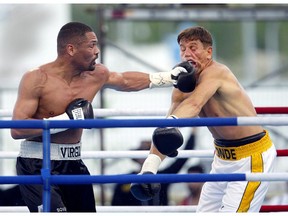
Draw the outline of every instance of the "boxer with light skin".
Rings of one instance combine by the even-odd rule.
[[[192,78],[187,77],[188,81],[179,83],[172,93],[171,105],[166,118],[223,117],[233,117],[248,116],[252,117],[257,115],[254,107],[250,99],[244,89],[231,71],[227,66],[216,61],[212,58],[213,54],[213,44],[212,37],[209,31],[202,27],[196,26],[184,30],[180,32],[177,39],[180,49],[180,54],[182,61],[187,61],[191,63],[194,69]],[[216,151],[212,165],[211,173],[251,173],[255,172],[268,173],[273,171],[276,155],[276,149],[269,136],[269,133],[260,126],[250,125],[252,126],[233,126],[207,127],[214,139],[213,145]],[[236,182],[206,182],[203,187],[197,210],[197,212],[259,212],[261,206],[267,192],[269,186],[269,182],[248,182],[250,181]],[[183,144],[183,138],[180,129],[173,127],[156,128],[152,136],[153,142],[151,146],[150,152],[141,169],[140,174],[156,174],[159,166],[166,156],[175,157],[178,153],[177,149]],[[139,184],[131,183],[131,192],[140,199],[149,199],[158,191],[157,184]],[[184,92],[179,89],[189,89],[190,88],[192,92]],[[195,82],[190,81],[195,78]]]

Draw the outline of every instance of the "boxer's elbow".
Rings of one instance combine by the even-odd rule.
[[[28,129],[24,130],[26,129],[11,129],[10,132],[12,138],[16,140],[20,139],[24,139],[30,137],[28,133],[27,132]]]
[[[18,131],[20,130],[15,129],[11,129],[10,132],[12,138],[15,139],[21,139],[22,138],[22,134]]]

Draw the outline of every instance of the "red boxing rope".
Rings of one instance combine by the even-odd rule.
[[[288,211],[288,205],[265,205],[261,206],[260,212],[275,212]]]
[[[288,205],[265,205],[261,206],[260,212],[284,212],[288,211]],[[277,150],[277,154],[278,158],[280,156],[288,156],[288,149],[279,149]]]
[[[288,114],[288,107],[255,107],[257,114]]]
[[[278,149],[277,151],[277,155],[278,157],[283,156],[288,156],[288,149]]]

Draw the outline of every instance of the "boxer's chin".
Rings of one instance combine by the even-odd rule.
[[[95,70],[96,64],[96,62],[93,62],[89,67],[90,72],[91,71]]]

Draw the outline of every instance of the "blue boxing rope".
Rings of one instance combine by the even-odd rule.
[[[88,176],[84,181],[83,177],[78,175],[73,176],[51,176],[51,183],[58,183],[65,184],[65,181],[72,181],[69,183],[78,184],[82,184],[93,183],[103,184],[110,183],[139,183],[153,183],[157,182],[164,183],[182,183],[195,182],[218,181],[288,181],[288,173],[252,173],[234,173],[232,174],[168,174],[146,175],[129,174],[107,175],[96,175]],[[67,180],[72,177],[74,179]]]
[[[154,118],[150,119],[104,119],[74,120],[10,120],[0,120],[0,128],[26,128],[33,129],[40,128],[44,129],[57,128],[117,128],[122,127],[127,128],[134,127],[132,128],[143,127],[179,127],[220,126],[237,126],[260,125],[274,125],[278,126],[284,125],[288,125],[288,117],[277,116],[275,117],[233,117],[217,118],[215,117],[197,118],[165,119]]]
[[[50,175],[49,178],[50,184],[101,184],[120,183],[124,184],[129,183],[157,183],[155,182],[164,183],[174,183],[195,182],[218,181],[245,181],[246,179],[245,174],[238,173],[240,174],[168,174],[146,175],[128,174],[106,175],[92,175],[88,176],[84,175]],[[22,175],[20,176],[4,176],[0,177],[0,184],[43,184],[44,180],[41,175]]]
[[[0,179],[0,184],[43,184],[43,180],[41,175],[27,175],[25,176],[1,176]]]
[[[69,177],[64,175],[55,175],[50,177],[51,183],[56,184],[91,184],[95,183],[100,184],[119,183],[124,184],[135,182],[133,183],[157,183],[155,182],[164,183],[181,183],[196,182],[219,181],[288,181],[288,173],[275,173],[271,174],[263,173],[233,173],[231,174],[168,174],[146,175],[128,174],[106,175],[93,175],[89,176],[69,175]]]
[[[118,183],[125,184],[134,182],[135,183],[181,183],[196,182],[219,181],[253,181],[251,182],[260,181],[288,181],[288,173],[284,172],[282,173],[247,173],[215,174],[166,174],[148,175],[126,174],[104,175],[90,175],[85,176],[79,175],[49,175],[49,183],[52,184],[103,184]],[[42,175],[23,175],[19,176],[0,176],[0,184],[41,184],[45,183]],[[42,174],[45,176],[46,174]]]
[[[51,183],[64,184],[87,184],[96,183],[100,184],[119,183],[123,184],[135,182],[133,183],[157,183],[155,182],[164,183],[172,183],[195,182],[218,181],[245,181],[246,179],[245,174],[239,174],[235,174],[231,175],[227,174],[168,174],[146,175],[129,174],[111,175],[99,175],[85,176],[85,180],[83,176],[75,175],[71,175],[67,178],[67,176],[63,175],[51,176]]]
[[[283,116],[279,117],[241,117],[211,118],[162,119],[104,119],[82,120],[0,120],[0,128],[26,128],[43,129],[43,166],[41,171],[41,175],[25,176],[4,176],[0,177],[0,183],[3,184],[17,184],[43,184],[43,212],[50,212],[50,201],[51,197],[50,188],[51,184],[55,183],[67,184],[112,183],[121,182],[119,183],[140,182],[160,182],[165,181],[174,182],[225,181],[259,181],[260,176],[254,176],[254,174],[197,174],[189,175],[179,174],[175,175],[169,174],[145,175],[131,175],[85,176],[73,176],[50,175],[50,128],[116,128],[123,127],[127,128],[132,127],[181,127],[217,126],[260,125],[288,125],[288,118]],[[279,175],[266,176],[260,180],[264,181],[267,177],[270,181],[274,179],[281,180],[288,180],[288,174],[284,173]]]
[[[133,128],[142,127],[169,127],[175,126],[180,127],[203,126],[237,126],[237,118],[200,118],[166,119],[156,119],[98,119],[76,120],[16,120],[12,121],[8,120],[0,120],[0,128],[23,128],[36,129],[43,128],[41,129],[60,128],[115,128],[124,127],[128,128],[133,127]]]

